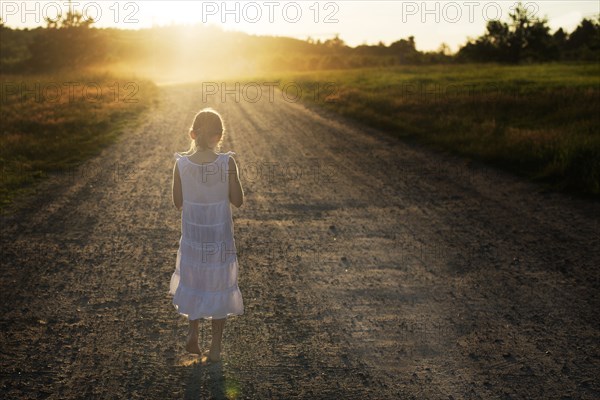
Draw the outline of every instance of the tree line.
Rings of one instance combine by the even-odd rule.
[[[558,61],[567,60],[600,61],[600,24],[598,20],[583,19],[577,28],[569,34],[561,28],[551,34],[547,18],[540,19],[532,18],[524,7],[519,6],[509,15],[509,22],[489,21],[487,25],[485,34],[474,40],[470,40],[461,48],[456,56],[457,60],[466,61],[512,63]]]
[[[18,30],[9,28],[0,21],[0,72],[49,72],[64,69],[78,69],[96,65],[126,64],[159,70],[194,65],[207,74],[230,68],[232,73],[257,73],[278,70],[311,70],[470,62],[490,62],[511,64],[558,61],[600,61],[600,20],[583,19],[576,29],[568,33],[561,28],[552,34],[547,19],[535,18],[520,4],[509,16],[508,21],[488,21],[484,35],[469,40],[453,55],[444,44],[435,52],[418,52],[414,36],[396,41],[390,44],[364,45],[350,47],[338,36],[324,41],[311,39],[301,40],[283,37],[255,36],[237,32],[226,32],[214,27],[161,27],[135,31],[93,28],[94,21],[74,12],[68,12],[61,21],[48,21],[45,28]],[[183,30],[188,30],[189,41],[182,46],[180,38]],[[190,36],[189,30],[196,30]]]

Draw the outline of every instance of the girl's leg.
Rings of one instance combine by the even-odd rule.
[[[186,349],[188,352],[196,354],[201,354],[201,350],[198,343],[198,336],[199,320],[189,320],[189,329],[187,338]]]
[[[226,318],[221,319],[212,319],[212,340],[210,349],[209,354],[209,360],[214,362],[220,360],[221,346],[222,339]]]

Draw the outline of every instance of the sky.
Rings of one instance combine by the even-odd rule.
[[[419,51],[437,50],[442,43],[448,44],[453,52],[470,37],[474,38],[484,33],[487,21],[495,19],[505,20],[517,1],[378,1],[356,0],[332,1],[158,1],[151,0],[134,1],[101,0],[97,1],[72,1],[72,8],[96,20],[96,27],[116,27],[126,29],[139,29],[160,25],[183,24],[198,24],[217,25],[226,30],[235,30],[257,35],[289,36],[301,39],[311,38],[325,40],[337,35],[349,45],[375,44],[381,41],[387,45],[400,39],[414,36]],[[550,27],[555,30],[561,27],[571,32],[584,17],[595,18],[600,12],[600,1],[556,1],[522,1],[533,16],[548,19]],[[45,1],[12,1],[0,0],[0,15],[8,26],[21,28],[28,27],[45,26],[44,17],[55,19],[59,13],[68,11],[69,4],[67,0]]]

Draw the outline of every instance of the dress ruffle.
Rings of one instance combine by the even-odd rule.
[[[178,312],[192,320],[203,318],[210,319],[212,318],[217,319],[225,318],[229,316],[240,315],[244,312],[243,301],[241,293],[237,284],[231,288],[227,290],[210,293],[202,293],[180,284],[174,296],[173,302]]]

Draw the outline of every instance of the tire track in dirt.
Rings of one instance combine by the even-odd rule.
[[[2,369],[0,392],[6,398],[292,398],[569,398],[592,398],[598,395],[598,318],[599,204],[538,191],[534,186],[476,164],[411,146],[335,116],[281,100],[280,95],[254,103],[212,100],[203,105],[199,85],[162,87],[160,104],[148,113],[140,126],[125,133],[119,142],[69,176],[59,176],[41,185],[37,193],[12,214],[2,215],[1,339]],[[223,149],[235,151],[248,200],[234,215],[240,262],[240,284],[246,307],[245,315],[227,322],[223,365],[201,368],[182,350],[187,323],[176,315],[167,292],[179,239],[179,216],[169,200],[173,153],[188,148],[185,133],[196,111],[207,104],[223,112],[228,130]]]

